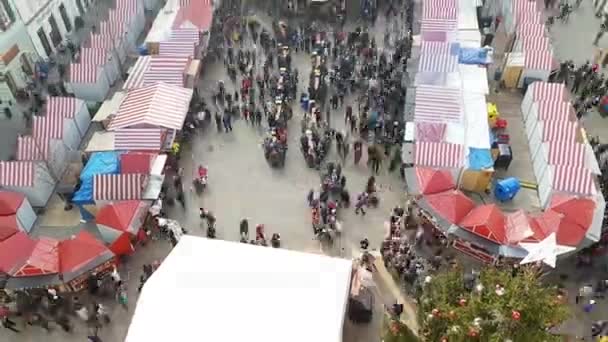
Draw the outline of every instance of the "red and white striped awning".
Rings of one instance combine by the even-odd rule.
[[[114,140],[114,146],[115,150],[123,150],[130,151],[134,150],[159,151],[161,150],[161,143],[162,133],[160,128],[133,128],[129,129],[120,129],[115,131]]]
[[[47,116],[43,117],[33,117],[33,126],[32,135],[38,144],[38,147],[44,159],[48,159],[50,150],[50,139],[63,139],[64,127],[63,117],[57,116]]]
[[[116,6],[115,4],[116,11],[120,13],[124,13],[123,17],[127,16],[128,17],[133,15],[138,12],[139,8],[140,10],[140,5],[144,2],[137,0],[116,0]]]
[[[112,36],[108,35],[104,35],[96,34],[91,33],[90,37],[89,38],[89,46],[94,49],[96,49],[109,50],[114,48],[114,44]]]
[[[549,38],[542,36],[525,36],[522,40],[522,46],[524,51],[538,50],[539,51],[550,51],[550,45]]]
[[[80,55],[80,63],[83,64],[93,65],[100,66],[105,65],[107,61],[107,51],[101,49],[85,48],[81,48]]]
[[[96,83],[98,79],[101,74],[101,66],[99,65],[92,64],[72,63],[70,66],[70,83]]]
[[[38,142],[31,136],[19,136],[17,144],[17,160],[24,161],[29,161],[44,160],[45,158],[38,146]]]
[[[462,122],[461,90],[435,86],[427,86],[425,85],[416,87],[415,107],[414,112],[414,120],[418,122],[420,121],[431,122],[441,122],[445,123],[449,122],[458,123]]]
[[[84,104],[83,101],[74,97],[47,97],[46,108],[46,116],[53,116],[57,115],[66,118],[74,118],[78,109]]]
[[[100,200],[115,201],[120,200],[132,200],[141,199],[147,176],[143,174],[103,174],[101,175],[95,175],[93,181],[93,200]]]
[[[422,41],[421,48],[421,55],[451,55],[451,44],[447,42],[426,41]]]
[[[567,101],[568,97],[567,95],[567,91],[563,83],[553,83],[537,81],[533,83],[533,91],[532,95],[534,101]]]
[[[590,171],[582,167],[560,166],[554,166],[553,183],[553,188],[559,191],[585,195],[594,193],[594,184],[593,177]]]
[[[533,15],[537,12],[536,7],[536,1],[520,0],[513,0],[512,4],[514,13],[517,19],[517,22],[525,22],[525,19]]]
[[[548,120],[565,121],[569,121],[574,118],[574,109],[570,101],[563,101],[559,100],[555,101],[549,100],[537,101],[538,110],[538,114],[537,119],[540,121]]]
[[[425,55],[421,55],[419,63],[419,72],[430,72],[449,73],[456,72],[458,64],[458,60],[457,56],[449,55],[437,55],[427,54]]]
[[[136,88],[143,86],[144,78],[145,74],[148,70],[150,66],[153,56],[140,56],[136,62],[133,66],[129,71],[129,75],[122,88],[126,90]]]
[[[524,23],[520,23],[517,27],[517,32],[518,36],[526,37],[531,36],[544,36],[545,34],[545,28],[544,24]]]
[[[31,161],[0,161],[0,186],[13,187],[32,187],[34,184],[35,173],[34,163]]]
[[[553,70],[554,64],[554,60],[552,52],[548,50],[531,50],[524,52],[524,66],[529,69],[540,70]]]
[[[160,57],[153,58],[148,69],[144,75],[143,84],[144,86],[160,82],[182,87],[184,86],[185,76],[190,61],[190,57],[168,56],[158,56]]]
[[[458,7],[449,7],[429,6],[425,3],[423,7],[423,13],[422,18],[423,20],[428,19],[444,19],[457,20],[458,16]]]
[[[417,142],[415,146],[414,165],[419,166],[455,168],[463,166],[464,149],[462,145],[442,142],[438,143],[434,142]]]
[[[543,24],[543,17],[542,13],[538,11],[533,11],[535,12],[528,12],[524,13],[524,15],[520,22],[522,23]]]
[[[457,30],[457,20],[453,19],[437,19],[430,18],[421,20],[421,31],[444,31],[449,32]]]
[[[193,57],[195,54],[196,44],[192,42],[178,41],[174,41],[168,40],[170,41],[164,41],[159,43],[159,56],[180,56]]]
[[[543,142],[552,141],[560,141],[573,142],[576,140],[577,130],[579,129],[577,123],[569,121],[548,120],[546,121],[542,121],[542,134],[541,138]]]
[[[551,165],[559,165],[574,166],[583,168],[585,166],[586,146],[583,144],[570,141],[553,141],[549,143],[548,163]]]
[[[415,124],[415,137],[416,141],[421,142],[442,142],[444,138],[447,127],[445,123],[417,122]]]
[[[162,127],[176,130],[181,129],[183,122],[188,111],[193,92],[192,89],[188,89],[163,83],[156,83],[156,84],[129,91],[121,104],[115,117],[111,122],[108,128],[110,130],[114,130],[122,128],[136,128],[143,125],[158,127]]]
[[[126,33],[128,29],[125,23],[121,21],[117,21],[111,18],[110,16],[110,20],[99,23],[99,32],[102,36],[113,37],[118,37]],[[112,10],[110,10],[110,15],[112,15]]]

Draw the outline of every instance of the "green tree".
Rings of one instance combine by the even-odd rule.
[[[437,275],[424,285],[419,301],[418,311],[421,328],[420,334],[425,341],[444,342],[477,341],[500,342],[510,341],[517,342],[537,341],[541,342],[556,341],[561,339],[547,332],[547,328],[562,323],[568,316],[568,310],[563,297],[558,293],[557,288],[546,287],[540,282],[539,273],[532,268],[522,268],[515,275],[509,270],[503,270],[489,267],[482,269],[476,282],[467,281],[462,268],[456,267],[451,270]]]

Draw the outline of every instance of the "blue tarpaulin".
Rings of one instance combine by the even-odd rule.
[[[484,48],[461,48],[458,55],[458,59],[460,64],[467,64],[474,65],[479,64],[483,65],[488,64],[488,50]]]
[[[478,171],[479,170],[488,169],[493,167],[494,163],[489,149],[473,148],[469,148],[469,169]]]
[[[89,160],[80,175],[81,187],[74,195],[72,200],[74,204],[81,205],[94,203],[93,196],[93,180],[95,175],[102,174],[119,174],[120,170],[119,153],[115,152],[99,152],[92,154]]]

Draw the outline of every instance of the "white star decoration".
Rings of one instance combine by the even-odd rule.
[[[555,232],[553,233],[538,243],[520,243],[519,245],[529,253],[527,255],[519,264],[526,264],[541,261],[555,269],[557,256],[575,250],[575,247],[559,245],[557,244]]]

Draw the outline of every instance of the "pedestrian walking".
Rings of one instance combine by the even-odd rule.
[[[0,324],[3,327],[16,333],[17,333],[21,332],[16,328],[16,323],[8,318],[10,313],[8,308],[4,306],[3,306],[1,307],[0,308]]]
[[[220,132],[222,131],[222,118],[219,112],[215,112],[215,115],[214,115],[217,131]]]
[[[223,123],[225,131],[225,133],[232,132],[231,118],[230,114],[226,111],[224,114],[223,119]]]
[[[362,149],[363,145],[361,140],[357,140],[353,145],[354,155],[354,164],[357,166],[362,156]]]
[[[360,211],[364,217],[366,213],[364,207],[367,206],[368,202],[368,193],[364,192],[357,197],[357,201],[355,205],[355,214],[358,215]]]

